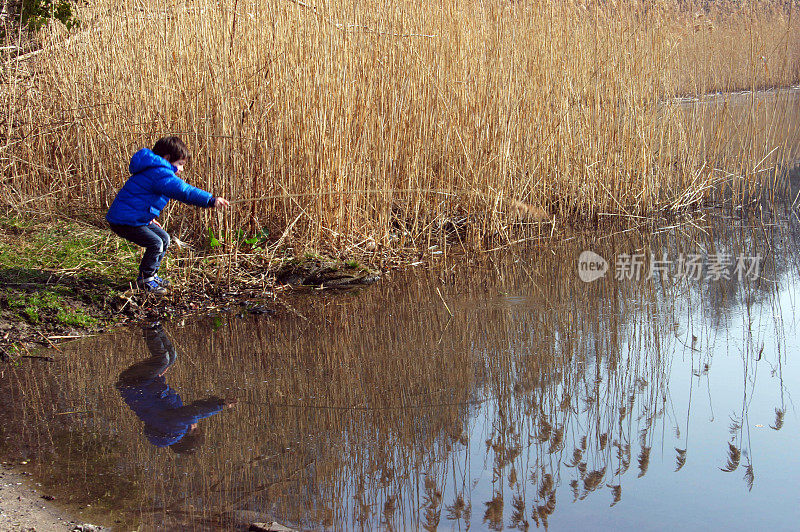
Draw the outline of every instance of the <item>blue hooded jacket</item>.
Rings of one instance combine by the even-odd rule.
[[[139,226],[147,225],[160,214],[171,198],[200,207],[212,207],[216,199],[211,194],[188,184],[177,176],[177,168],[165,159],[157,155],[148,148],[140,150],[133,155],[129,167],[131,176],[117,194],[106,215],[107,222],[118,225]]]
[[[151,444],[157,447],[163,447],[171,445],[181,440],[189,430],[190,426],[202,419],[213,415],[221,411],[224,405],[224,400],[214,397],[195,401],[188,405],[184,406],[180,395],[168,386],[163,375],[132,385],[118,385],[119,392],[126,403],[144,423],[144,434]]]

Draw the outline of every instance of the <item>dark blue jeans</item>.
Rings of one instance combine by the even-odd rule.
[[[175,363],[177,356],[175,349],[161,326],[143,328],[145,342],[152,357],[134,364],[120,374],[117,387],[133,387],[147,384],[151,380],[161,376]]]
[[[145,248],[145,252],[139,267],[140,277],[145,280],[151,279],[157,272],[160,266],[162,260],[170,243],[170,238],[169,234],[156,224],[152,223],[144,226],[129,226],[125,225],[109,224],[112,231],[121,237]]]

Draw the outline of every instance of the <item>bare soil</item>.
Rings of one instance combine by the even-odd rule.
[[[59,507],[57,501],[53,500],[48,494],[41,492],[29,476],[23,471],[3,462],[0,466],[0,530],[7,532],[58,532],[71,531],[83,523],[75,516],[71,515],[65,510]]]

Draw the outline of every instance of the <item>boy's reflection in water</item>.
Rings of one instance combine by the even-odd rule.
[[[236,399],[223,399],[215,397],[195,401],[188,405],[183,405],[180,395],[166,384],[164,375],[175,362],[177,355],[173,346],[160,325],[156,325],[144,329],[144,338],[152,357],[134,364],[121,373],[116,386],[125,402],[144,423],[144,434],[155,447],[169,447],[176,453],[193,453],[204,441],[203,433],[198,427],[198,420],[214,415],[219,412],[226,406],[231,407],[236,403]]]

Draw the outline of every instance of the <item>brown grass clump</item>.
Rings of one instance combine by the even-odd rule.
[[[511,225],[557,220],[599,220],[606,215],[641,216],[666,208],[678,209],[701,203],[720,190],[731,191],[737,200],[775,182],[776,168],[797,136],[796,106],[781,92],[705,100],[707,93],[792,86],[800,79],[797,13],[777,1],[715,3],[713,7],[666,1],[444,2],[321,0],[313,2],[258,0],[175,2],[145,0],[131,4],[96,0],[82,10],[83,24],[71,34],[55,24],[40,35],[40,52],[4,60],[0,149],[2,200],[14,206],[35,196],[38,210],[73,201],[103,212],[124,180],[131,152],[167,134],[182,135],[194,151],[189,181],[239,202],[222,222],[229,242],[237,229],[258,230],[265,226],[297,247],[336,246],[368,239],[389,246],[429,244],[431,234],[454,218],[467,221],[466,240],[480,246],[485,235],[507,234]],[[196,230],[212,225],[213,214],[175,207],[166,214],[166,221]],[[675,97],[702,98],[688,104]]]

